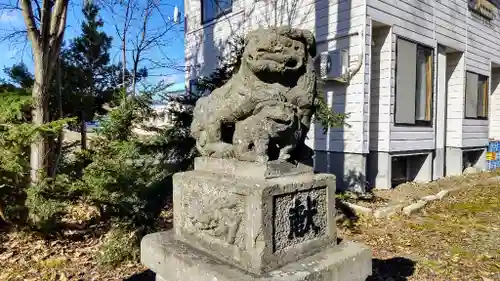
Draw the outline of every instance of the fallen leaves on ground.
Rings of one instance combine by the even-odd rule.
[[[137,272],[141,272],[145,270],[143,266],[135,262],[133,266],[126,264],[113,269],[99,266],[95,261],[99,247],[102,242],[99,237],[87,237],[81,241],[58,240],[50,241],[45,241],[31,234],[17,233],[9,233],[0,237],[1,244],[0,253],[0,262],[3,266],[0,275],[0,281],[15,281],[19,280],[48,281],[87,280],[123,280]]]

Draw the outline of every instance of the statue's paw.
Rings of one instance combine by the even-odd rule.
[[[235,157],[242,161],[255,162],[262,163],[266,163],[268,159],[267,155],[260,155],[256,153],[253,151],[247,151],[249,152],[238,154],[236,154]]]
[[[235,154],[241,155],[247,153],[248,153],[251,151],[249,147],[251,147],[251,143],[247,142],[239,142],[235,144],[234,145],[234,150]]]
[[[219,143],[214,143],[210,145],[211,149],[213,152],[211,156],[218,158],[222,158],[233,157],[234,153],[234,149],[232,144],[230,144],[222,142],[217,142]]]
[[[287,153],[284,153],[280,155],[279,158],[281,160],[285,160],[285,161],[290,159],[291,155]]]
[[[199,133],[199,137],[197,142],[198,142],[201,147],[203,147],[207,142],[207,135],[206,131],[202,131]]]
[[[234,157],[234,152],[231,150],[227,150],[229,151],[218,151],[212,154],[211,156],[217,158],[230,158]]]
[[[257,161],[255,162],[262,163],[267,163],[269,159],[270,158],[266,155],[258,155],[255,160]]]

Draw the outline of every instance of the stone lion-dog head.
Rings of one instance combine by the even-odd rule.
[[[242,61],[248,68],[252,72],[260,79],[264,81],[275,80],[282,82],[283,79],[288,80],[294,80],[302,75],[306,72],[306,66],[316,55],[316,46],[314,34],[307,30],[295,29],[288,26],[280,26],[282,27],[260,28],[249,32],[245,38],[245,49],[242,57]]]

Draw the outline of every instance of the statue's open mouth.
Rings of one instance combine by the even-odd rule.
[[[297,66],[297,61],[294,59],[288,59],[287,61],[286,59],[285,65],[286,67],[293,68]]]

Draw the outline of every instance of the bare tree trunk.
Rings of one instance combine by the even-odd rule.
[[[86,120],[85,111],[82,111],[81,116],[80,132],[81,134],[81,148],[82,150],[86,150],[87,148],[87,133]]]
[[[31,0],[19,0],[26,28],[27,35],[31,43],[35,64],[35,81],[32,92],[33,102],[33,124],[39,126],[48,123],[50,119],[48,108],[50,95],[49,90],[49,85],[56,61],[59,55],[66,24],[67,9],[69,0],[42,0],[42,5],[37,1],[33,1],[36,5],[38,21],[36,19]],[[48,137],[44,136],[38,136],[31,146],[30,159],[31,169],[30,173],[32,183],[37,184],[41,179],[41,173],[47,175],[51,173],[48,170],[47,159],[49,155]]]
[[[151,12],[152,7],[153,9],[152,2],[148,0],[145,10],[140,39],[137,40],[135,49],[133,52],[133,59],[132,57],[133,62],[132,85],[132,90],[135,95],[137,77],[138,69],[142,51],[143,51],[146,35],[148,29],[147,28]]]
[[[55,160],[52,168],[50,177],[56,177],[58,169],[62,155],[62,147],[64,139],[64,131],[62,127],[58,133],[58,138],[55,144],[54,153]],[[56,96],[58,109],[55,118],[58,119],[62,118],[63,114],[62,109],[62,103],[61,80],[61,58],[59,57],[57,62],[56,75],[57,94]]]
[[[127,87],[126,79],[127,63],[127,56],[126,58],[127,50],[126,45],[127,41],[126,41],[128,29],[130,24],[130,16],[131,18],[130,12],[131,0],[128,0],[126,4],[125,20],[124,22],[122,40],[122,55],[123,65],[122,74],[124,94],[126,95]]]
[[[44,73],[41,61],[43,59],[41,54],[35,54],[35,81],[32,92],[33,104],[33,110],[32,112],[33,116],[32,121],[34,125],[40,126],[49,122],[49,117],[48,104],[50,95],[48,91],[48,81],[46,73]],[[31,179],[33,183],[38,183],[41,177],[48,174],[48,157],[50,152],[47,138],[42,136],[38,136],[31,146],[30,160],[31,166]]]
[[[133,63],[132,80],[132,91],[135,95],[137,79],[138,66],[138,62],[140,54],[140,52],[137,52],[135,58],[133,59]]]
[[[122,67],[122,83],[124,91],[126,91],[127,87],[126,82],[126,61],[127,63],[126,54],[126,36],[124,33],[122,41],[122,58],[123,62]]]
[[[131,90],[133,94],[134,95],[135,95],[136,89],[136,82],[137,72],[134,70],[132,74],[131,89]]]
[[[10,223],[6,216],[3,208],[1,204],[3,202],[0,202],[0,227],[2,224],[2,220],[5,223],[10,224]],[[1,184],[3,185],[0,185],[0,189],[1,188],[5,187],[5,184]]]

